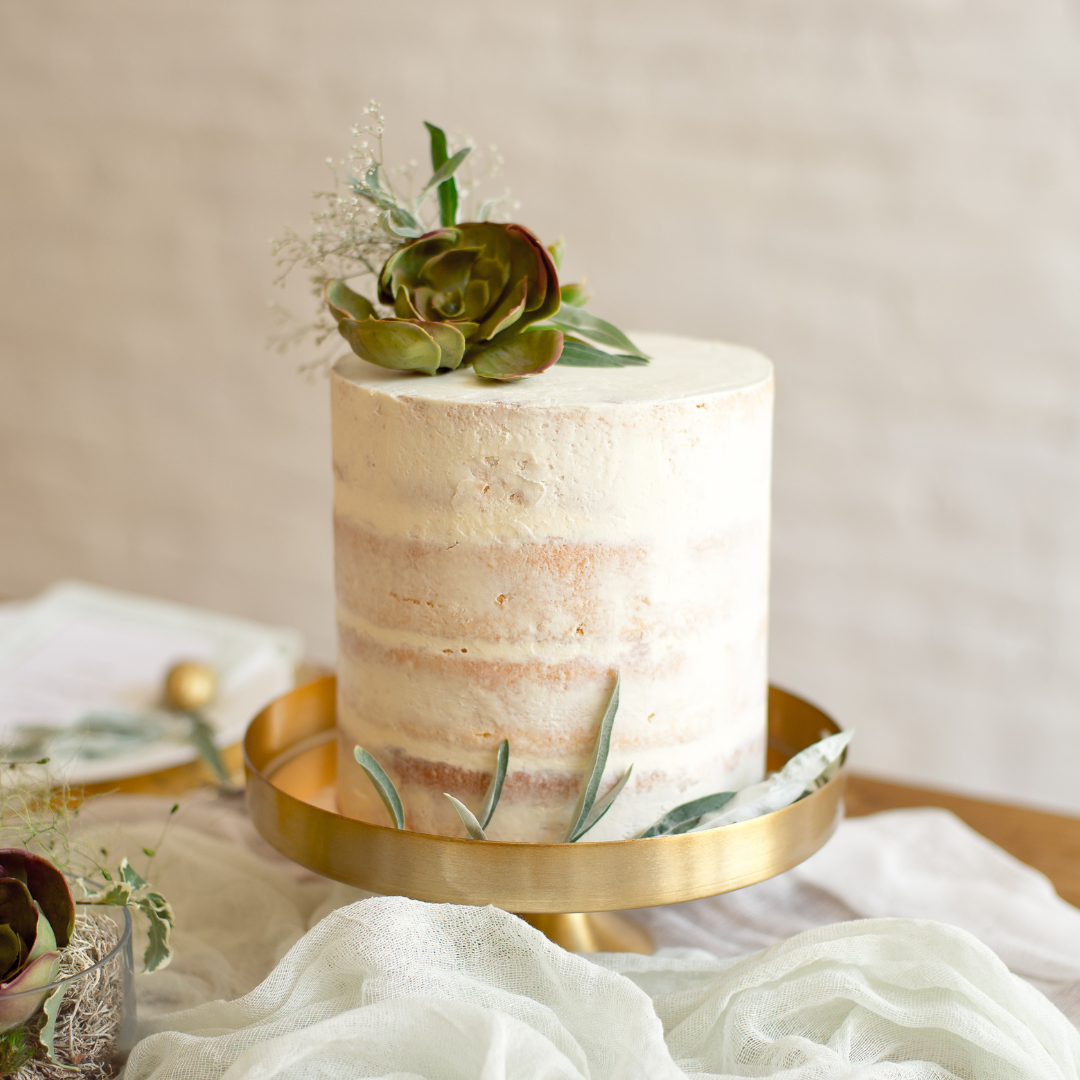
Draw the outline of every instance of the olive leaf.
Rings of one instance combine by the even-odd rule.
[[[584,341],[564,336],[564,344],[558,363],[568,366],[583,367],[617,367],[646,365],[649,361],[638,356],[624,353],[611,353],[598,349]]]
[[[477,819],[466,806],[453,796],[448,793],[444,793],[445,797],[449,799],[466,829],[471,839],[484,841],[488,839],[483,828]]]
[[[563,305],[548,321],[553,325],[564,330],[569,330],[600,344],[617,349],[646,361],[651,359],[644,353],[618,328],[581,308],[570,305]]]
[[[623,775],[603,798],[596,802],[581,828],[574,834],[573,841],[577,841],[597,824],[610,808],[629,780],[634,766],[630,765]]]
[[[354,758],[368,776],[384,804],[397,829],[404,830],[404,815],[401,801],[393,783],[373,756],[358,745],[354,747]]]
[[[722,792],[705,796],[689,801],[674,808],[639,835],[639,839],[678,834],[694,828],[700,821],[703,815],[719,810],[735,796],[736,792]]]
[[[588,777],[582,787],[573,812],[572,820],[563,837],[561,842],[574,842],[584,831],[586,823],[595,803],[609,753],[611,734],[618,709],[621,681],[621,674],[617,672],[615,685],[603,717],[590,764]]]
[[[458,190],[451,173],[439,184],[438,191],[440,210],[440,221],[443,226],[452,226],[456,224],[458,204]],[[439,127],[425,121],[425,127],[429,130],[432,167],[436,175],[448,162],[449,156],[445,132]]]
[[[490,822],[500,799],[507,771],[509,758],[509,741],[505,738],[499,745],[497,752],[496,766],[479,813],[479,818],[482,828],[486,829]]]

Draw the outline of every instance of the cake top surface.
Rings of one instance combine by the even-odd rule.
[[[515,381],[499,382],[479,379],[468,367],[434,376],[383,369],[351,355],[334,365],[337,375],[353,384],[401,398],[476,404],[510,403],[538,407],[580,406],[673,401],[747,389],[770,379],[773,365],[758,352],[739,346],[661,334],[634,334],[631,339],[653,359],[649,364],[615,368],[588,368],[557,365],[538,376]]]

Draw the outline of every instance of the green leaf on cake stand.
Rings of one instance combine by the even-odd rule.
[[[483,801],[478,818],[462,803],[448,793],[444,793],[456,810],[470,837],[475,840],[488,840],[485,830],[490,823],[501,796],[509,761],[509,741],[505,739],[499,745],[497,751],[496,766]]]
[[[354,746],[354,758],[368,776],[384,804],[397,829],[404,830],[404,815],[401,801],[393,783],[376,760],[370,753],[359,746]]]
[[[597,796],[609,754],[611,735],[619,705],[621,674],[617,673],[615,685],[604,714],[590,764],[588,778],[583,785],[574,809],[572,821],[562,838],[562,842],[575,842],[588,832],[607,812],[630,778],[632,764],[603,799],[597,802]]]
[[[486,829],[490,822],[500,799],[508,767],[509,755],[509,741],[505,738],[499,745],[497,752],[496,767],[486,793],[479,815],[482,826]]]
[[[722,792],[701,797],[683,804],[670,811],[641,834],[639,838],[644,839],[658,836],[673,835],[688,831],[698,824],[704,814],[718,811],[735,796],[736,792]]]
[[[450,801],[464,825],[471,839],[484,841],[488,839],[483,827],[469,809],[456,798],[448,793],[444,793],[445,797]]]

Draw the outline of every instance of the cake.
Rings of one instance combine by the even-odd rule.
[[[620,702],[601,794],[633,764],[630,781],[587,841],[632,838],[678,803],[761,781],[765,765],[772,373],[768,360],[746,348],[645,333],[633,338],[653,359],[648,365],[611,368],[553,366],[541,376],[509,382],[481,381],[467,366],[435,376],[387,370],[351,355],[336,364],[331,378],[338,631],[339,810],[360,819],[389,825],[389,814],[352,752],[357,744],[372,753],[392,780],[404,804],[406,829],[462,837],[466,832],[445,792],[475,810],[484,796],[501,739],[509,739],[510,763],[500,804],[487,832],[492,840],[556,841],[568,825],[616,678],[621,677]]]

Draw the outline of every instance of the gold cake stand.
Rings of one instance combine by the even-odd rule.
[[[247,808],[259,832],[282,854],[319,874],[381,895],[401,895],[424,901],[496,906],[517,913],[561,946],[576,951],[652,951],[647,933],[615,911],[676,903],[743,888],[786,871],[817,851],[832,834],[843,812],[843,770],[817,791],[780,811],[717,830],[640,840],[565,843],[485,842],[397,830],[347,817],[336,812],[336,679],[329,675],[276,699],[251,722],[244,741]],[[777,769],[794,754],[840,728],[824,713],[795,695],[769,687],[769,769]]]

